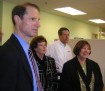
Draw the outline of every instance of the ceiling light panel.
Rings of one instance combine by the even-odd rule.
[[[105,21],[101,19],[90,19],[92,20],[88,20],[95,23],[99,23],[97,24],[101,23],[105,23]]]
[[[74,15],[81,15],[86,14],[86,13],[79,10],[75,9],[71,7],[62,7],[64,8],[59,8],[53,9],[67,14]]]

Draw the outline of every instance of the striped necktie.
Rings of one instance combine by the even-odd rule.
[[[37,86],[37,90],[40,91],[44,91],[42,87],[42,85],[38,76],[38,73],[36,63],[31,49],[29,48],[28,52],[29,58],[31,62],[34,72],[36,80]]]

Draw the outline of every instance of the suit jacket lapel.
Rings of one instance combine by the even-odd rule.
[[[87,75],[87,80],[89,84],[90,84],[92,76],[92,67],[89,60],[87,58],[86,63]]]
[[[87,91],[90,91],[89,85],[91,80],[92,74],[92,70],[90,65],[88,61],[90,60],[86,60],[86,69],[87,73],[86,71],[87,75],[85,74],[78,60],[79,59],[76,60],[77,62],[76,66],[79,73],[85,84],[86,85]]]
[[[11,42],[14,42],[15,45],[14,46],[18,48],[16,48],[19,52],[18,56],[19,54],[20,56],[21,59],[20,59],[23,64],[23,66],[27,73],[31,81],[32,81],[32,73],[29,65],[28,60],[23,49],[20,44],[16,37],[12,34],[12,36],[10,38]]]

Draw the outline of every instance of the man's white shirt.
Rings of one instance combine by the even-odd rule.
[[[56,41],[47,47],[47,50],[46,55],[51,57],[55,59],[56,67],[57,67],[57,71],[61,73],[62,71],[62,70],[64,63],[71,59],[72,59],[72,52],[70,46],[68,44],[64,45],[59,39],[58,41]]]

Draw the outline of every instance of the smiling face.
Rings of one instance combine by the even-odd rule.
[[[87,43],[89,42],[85,40],[81,40],[77,42],[73,50],[74,53],[78,58],[82,60],[86,60],[87,57],[88,59],[88,57],[91,53],[91,47],[89,43]]]
[[[36,36],[38,32],[38,28],[40,27],[39,18],[40,20],[39,12],[36,8],[31,6],[27,6],[26,9],[26,13],[24,14],[22,19],[18,16],[16,15],[14,16],[15,18],[17,29],[17,31],[16,31],[24,40],[29,41],[32,37]]]
[[[91,51],[90,47],[88,45],[84,45],[81,49],[78,55],[80,57],[84,59],[88,58],[89,54],[90,56]]]

